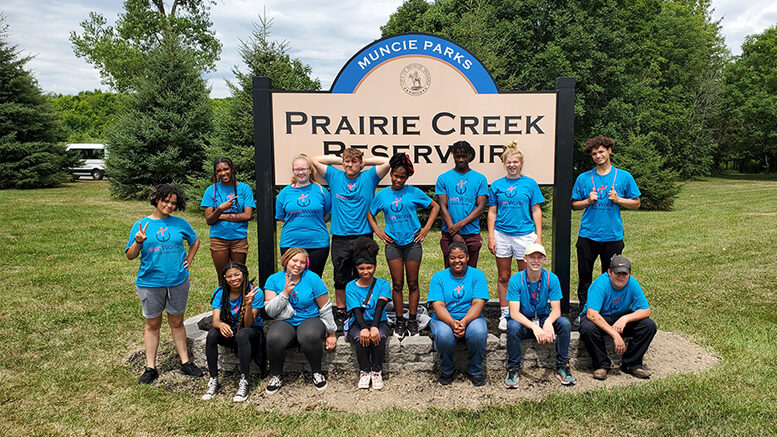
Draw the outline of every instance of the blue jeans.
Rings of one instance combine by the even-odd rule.
[[[485,320],[482,316],[468,323],[465,332],[465,337],[467,346],[468,358],[467,373],[471,375],[480,375],[482,372],[482,362],[485,354],[487,338],[487,329]],[[440,369],[443,374],[450,374],[454,373],[455,367],[453,360],[457,339],[454,335],[452,328],[447,324],[433,317],[430,324],[435,346],[441,357]]]
[[[534,338],[533,331],[509,317],[507,335],[508,369],[517,369],[521,367],[522,347],[521,339]],[[556,334],[556,367],[566,366],[568,362],[568,352],[570,341],[571,327],[570,322],[563,316],[557,319],[553,324],[554,330]],[[543,325],[548,316],[540,318],[540,324]]]

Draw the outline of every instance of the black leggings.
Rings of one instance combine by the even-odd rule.
[[[250,363],[252,358],[263,373],[264,369],[265,354],[264,336],[263,327],[243,327],[233,337],[224,337],[221,333],[219,329],[211,328],[206,339],[206,354],[209,373],[210,377],[214,378],[218,376],[218,344],[232,349],[236,351],[239,358],[239,362],[240,372],[248,377],[250,370]]]
[[[384,329],[380,329],[382,336],[380,343],[376,346],[371,344],[366,347],[362,346],[359,340],[361,329],[355,324],[349,329],[349,336],[352,340],[351,341],[354,345],[360,371],[368,372],[370,371],[377,372],[381,372],[385,357],[386,342],[383,333]],[[388,331],[387,324],[384,332]]]
[[[298,344],[309,363],[313,373],[321,373],[321,366],[324,342],[326,337],[326,329],[323,323],[317,316],[305,320],[296,327],[283,320],[276,321],[271,325],[267,334],[267,352],[270,368],[270,375],[282,376],[285,358],[288,347]]]
[[[328,246],[323,248],[316,248],[312,249],[304,248],[308,252],[310,265],[309,265],[308,269],[316,274],[321,277],[325,268],[326,262],[328,258],[330,249]],[[280,248],[281,252],[281,256],[290,248],[288,247]]]
[[[578,300],[581,308],[583,308],[587,300],[588,289],[592,282],[592,278],[594,263],[597,257],[600,258],[602,273],[607,272],[610,263],[610,259],[616,254],[621,254],[624,248],[624,244],[623,240],[608,242],[599,242],[583,237],[578,237],[576,245],[578,260]]]

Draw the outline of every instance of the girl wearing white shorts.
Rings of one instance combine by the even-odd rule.
[[[533,178],[520,174],[524,163],[522,154],[513,140],[506,148],[501,157],[507,173],[505,177],[493,181],[489,188],[488,207],[488,248],[495,255],[498,274],[498,282],[497,286],[501,310],[499,329],[506,332],[507,324],[508,305],[506,294],[509,280],[511,276],[511,262],[514,257],[519,271],[524,270],[526,266],[523,260],[525,249],[531,242],[541,244],[542,228],[542,213],[540,205],[545,201],[537,183]]]

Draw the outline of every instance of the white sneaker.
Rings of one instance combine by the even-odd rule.
[[[369,372],[361,371],[360,373],[360,377],[358,383],[358,388],[361,389],[369,389],[370,386],[371,376]]]
[[[507,319],[505,316],[501,316],[499,320],[498,327],[499,330],[502,331],[507,331]]]
[[[328,383],[324,375],[320,373],[314,373],[313,376],[313,380],[315,388],[319,391],[322,391],[327,388]]]
[[[238,390],[233,399],[234,402],[244,402],[248,397],[250,386],[249,382],[245,375],[241,375],[241,380],[240,378]]]
[[[220,386],[219,382],[217,378],[210,378],[207,387],[206,393],[201,396],[202,400],[209,400],[213,398],[219,390]]]
[[[379,390],[383,388],[383,381],[381,372],[372,372],[371,375],[372,388],[376,390]]]
[[[275,394],[281,388],[282,384],[282,380],[280,376],[278,375],[273,375],[270,379],[266,387],[265,393],[270,394]]]

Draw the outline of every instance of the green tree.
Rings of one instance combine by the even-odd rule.
[[[226,156],[232,159],[241,180],[249,183],[253,186],[255,178],[253,131],[252,76],[266,76],[270,78],[274,89],[298,90],[320,90],[320,83],[318,79],[311,79],[312,68],[302,63],[299,59],[292,59],[288,53],[290,43],[270,40],[269,35],[273,20],[260,16],[248,41],[240,41],[239,52],[248,71],[244,72],[234,66],[232,70],[236,78],[236,82],[226,81],[232,97],[223,101],[215,115],[212,145],[206,148],[206,159],[203,164],[204,171],[210,175],[212,171],[213,159],[219,156]],[[208,179],[195,184],[199,195],[212,180]]]
[[[0,155],[2,159],[0,166],[0,189],[11,188],[34,188],[54,186],[70,179],[67,168],[75,166],[78,162],[76,155],[67,153],[63,144],[59,143],[63,137],[59,121],[35,79],[24,67],[30,58],[21,56],[16,47],[8,42],[8,27],[4,22],[4,16],[0,15]]]
[[[222,46],[211,29],[210,6],[215,2],[211,0],[173,0],[168,9],[163,0],[125,0],[124,5],[125,14],[120,14],[114,26],[108,26],[105,17],[92,11],[88,20],[81,22],[82,33],[71,32],[70,39],[76,56],[84,58],[98,68],[104,83],[121,92],[125,92],[135,88],[134,79],[141,77],[146,68],[149,53],[167,39],[175,39],[182,49],[191,51],[197,69],[206,71],[214,69]]]
[[[100,143],[107,142],[107,129],[117,118],[128,96],[121,94],[109,93],[98,90],[92,91],[83,91],[74,96],[60,95],[49,97],[56,112],[62,121],[62,125],[66,132],[68,143],[96,142]]]
[[[722,125],[723,140],[726,154],[737,163],[737,170],[773,172],[777,171],[777,26],[773,26],[762,33],[748,36],[742,46],[742,53],[725,70],[725,98]]]
[[[492,74],[500,90],[553,90],[557,76],[576,77],[575,142],[581,146],[587,137],[604,134],[617,139],[615,164],[633,163],[650,169],[637,179],[638,185],[655,187],[645,200],[646,205],[668,208],[678,191],[674,183],[675,176],[689,177],[709,172],[716,145],[710,124],[717,105],[716,85],[726,55],[717,23],[711,22],[708,0],[639,0],[634,2],[573,0],[565,2],[550,0],[499,0],[475,2],[464,0],[439,0],[429,4],[422,0],[406,1],[381,29],[384,36],[401,32],[420,31],[448,37],[472,52]],[[590,158],[583,155],[580,147],[575,154],[575,168],[578,173],[592,166]]]
[[[107,159],[107,172],[111,177],[111,193],[122,198],[143,198],[152,186],[163,182],[185,184],[189,176],[200,171],[206,139],[211,129],[211,102],[208,96],[209,90],[190,51],[183,50],[175,41],[163,43],[150,54],[145,73],[137,83],[137,91],[129,97],[127,110],[122,114],[109,132],[110,153]]]

